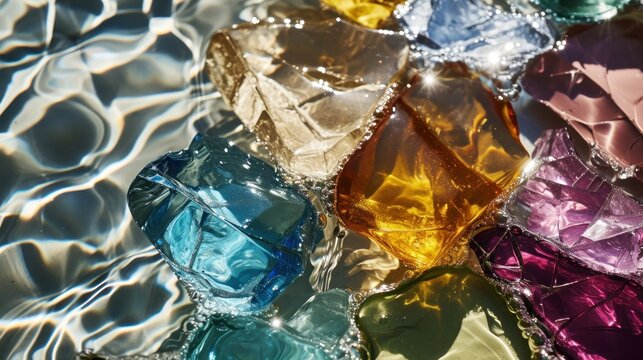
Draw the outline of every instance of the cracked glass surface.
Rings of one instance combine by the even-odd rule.
[[[417,75],[395,104],[388,117],[379,123],[373,134],[348,160],[337,178],[335,207],[339,218],[345,226],[375,241],[385,250],[411,266],[427,268],[441,261],[450,262],[458,260],[450,252],[459,236],[486,207],[519,173],[528,156],[518,138],[518,129],[510,102],[498,100],[477,76],[470,74],[460,65],[451,65],[439,72],[426,71]]]
[[[324,179],[333,173],[340,162],[353,151],[362,138],[374,112],[384,97],[388,88],[401,74],[407,63],[408,49],[404,35],[387,31],[373,30],[339,19],[298,19],[293,15],[291,19],[243,25],[214,34],[208,52],[207,66],[211,79],[246,126],[257,134],[287,172],[312,178]]]
[[[596,151],[596,155],[600,156],[619,172],[619,176],[623,178],[634,176],[643,182],[643,142],[641,138],[643,134],[643,88],[640,84],[643,77],[643,60],[640,55],[643,51],[643,14],[635,12],[611,19],[607,25],[599,25],[588,28],[573,28],[568,34],[564,48],[558,51],[550,51],[538,57],[531,63],[521,81],[526,92],[552,109],[573,127]]]
[[[221,138],[198,134],[188,149],[169,153],[146,166],[133,181],[128,193],[128,202],[134,219],[185,285],[200,295],[196,302],[208,302],[207,307],[223,311],[246,311],[264,308],[303,272],[310,252],[321,236],[317,213],[309,200],[285,184],[272,166],[245,153]]]
[[[636,281],[595,271],[579,264],[567,256],[553,245],[528,234],[517,227],[498,226],[480,230],[472,239],[471,246],[476,254],[485,273],[504,282],[526,301],[538,319],[545,325],[554,341],[557,350],[571,359],[630,359],[633,354],[643,353],[643,288]]]
[[[594,268],[612,273],[630,274],[640,276],[643,269],[643,205],[587,167],[575,152],[566,129],[546,130],[537,141],[533,157],[545,161],[530,177],[515,190],[510,200],[505,207],[505,212],[512,224],[518,225],[538,235],[551,240],[573,256]]]

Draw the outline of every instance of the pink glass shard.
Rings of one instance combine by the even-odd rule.
[[[505,210],[510,222],[551,241],[564,251],[595,269],[612,273],[641,276],[643,272],[643,205],[590,170],[576,154],[566,129],[547,130],[537,141],[533,157],[543,159],[544,163],[516,190],[507,203]]]
[[[537,239],[517,228],[496,227],[480,231],[474,236],[471,245],[487,274],[506,283],[514,289],[520,289],[523,297],[540,321],[546,326],[555,342],[556,349],[570,359],[632,359],[643,354],[643,288],[635,281],[614,275],[603,274],[580,265],[565,255],[550,243]]]
[[[639,13],[632,13],[592,27],[582,31],[576,29],[569,33],[564,49],[557,51],[550,51],[536,58],[529,66],[522,80],[523,88],[533,97],[549,106],[571,125],[589,144],[594,144],[597,151],[610,164],[621,169],[620,177],[635,176],[643,182],[643,104],[643,56],[643,15]]]

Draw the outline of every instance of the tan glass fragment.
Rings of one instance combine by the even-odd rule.
[[[292,174],[324,179],[333,174],[339,162],[349,154],[361,140],[374,111],[386,93],[389,86],[398,79],[407,63],[408,47],[403,36],[395,33],[367,29],[342,20],[328,19],[322,20],[246,24],[214,34],[208,52],[207,69],[213,82],[220,90],[224,98],[248,128],[256,132],[259,138],[264,141],[282,167]]]

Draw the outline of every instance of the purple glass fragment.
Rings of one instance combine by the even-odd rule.
[[[571,255],[595,269],[611,273],[640,276],[643,271],[643,205],[614,186],[609,182],[591,171],[575,153],[566,129],[547,130],[537,141],[533,157],[543,159],[544,163],[522,184],[516,190],[507,203],[505,210],[510,222],[550,241]]]
[[[632,359],[643,354],[643,288],[635,281],[614,275],[605,274],[586,268],[564,254],[550,243],[535,238],[518,228],[495,227],[479,231],[472,240],[471,246],[478,257],[485,273],[510,285],[515,289],[521,288],[523,297],[540,321],[548,328],[558,351],[567,357],[573,359]]]
[[[574,28],[568,33],[565,47],[561,50],[547,52],[534,59],[528,67],[521,82],[525,91],[554,110],[565,120],[590,144],[595,144],[597,153],[614,166],[622,168],[621,177],[635,176],[643,182],[643,103],[643,56],[643,16],[641,12],[634,12],[588,28]]]

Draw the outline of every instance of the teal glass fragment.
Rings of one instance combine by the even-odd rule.
[[[349,293],[339,288],[314,295],[287,321],[283,321],[279,318],[265,319],[248,316],[224,316],[213,320],[195,341],[189,352],[188,359],[192,360],[237,359],[308,359],[353,358],[357,355],[343,345],[343,341],[350,332],[351,327],[349,305]]]

